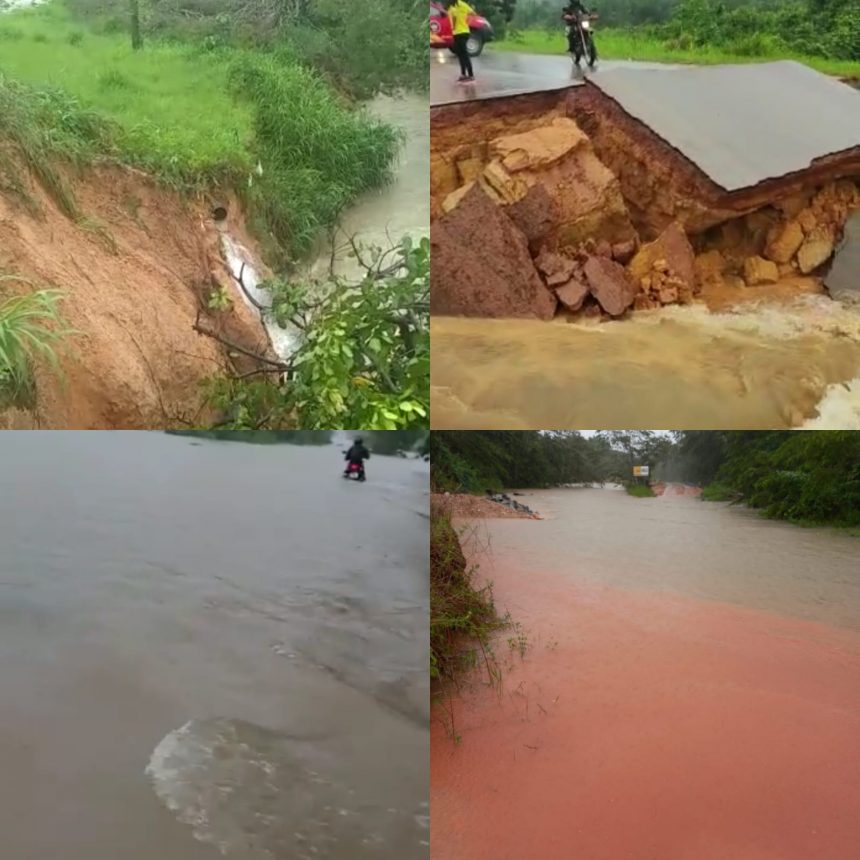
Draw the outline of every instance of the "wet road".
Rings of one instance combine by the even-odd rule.
[[[493,581],[496,606],[519,622],[529,645],[524,660],[501,637],[495,648],[504,666],[500,691],[476,684],[450,702],[460,744],[453,745],[441,720],[432,725],[431,764],[434,860],[512,860],[519,857],[660,860],[839,860],[853,856],[860,834],[860,793],[855,764],[860,756],[860,539],[826,530],[804,529],[766,520],[744,509],[700,501],[670,489],[660,499],[633,499],[620,490],[556,490],[529,493],[521,500],[547,517],[542,521],[502,519],[480,522],[473,541],[482,575]]]
[[[653,69],[658,70],[672,68],[664,65],[622,61],[601,61],[594,70],[578,69],[568,56],[536,55],[507,52],[495,52],[490,49],[477,59],[472,59],[477,82],[467,85],[456,83],[459,72],[456,57],[448,51],[437,50],[431,55],[430,94],[431,107],[461,102],[496,98],[513,95],[563,89],[583,84],[587,78],[597,79],[601,72],[617,68]]]
[[[421,462],[373,457],[365,486],[342,481],[340,449],[197,441],[154,433],[5,433],[0,436],[0,684],[4,693],[0,705],[0,854],[10,860],[216,860],[285,860],[295,858],[427,858],[427,769],[427,466]]]
[[[457,84],[456,60],[438,51],[431,68],[431,106],[567,88],[590,81],[689,160],[719,186],[731,192],[806,169],[819,159],[860,147],[860,91],[796,62],[786,61],[758,64],[711,66],[687,66],[610,61],[600,62],[594,71],[578,69],[568,57],[489,52],[476,61],[476,84]]]

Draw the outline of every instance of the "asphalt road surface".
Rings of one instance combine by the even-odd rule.
[[[595,71],[579,70],[568,57],[489,52],[476,61],[476,84],[458,84],[456,66],[439,50],[431,69],[431,105],[435,105],[545,91],[592,83],[696,165],[709,178],[727,191],[737,191],[808,168],[820,158],[860,148],[860,91],[791,60],[762,64],[710,66],[681,66],[620,62],[600,63]]]
[[[431,58],[430,91],[431,107],[461,102],[564,89],[583,84],[587,78],[596,78],[601,72],[620,67],[661,69],[670,67],[653,64],[612,61],[600,62],[595,69],[577,68],[567,55],[538,55],[488,51],[473,61],[476,77],[475,83],[466,85],[457,83],[459,69],[456,57],[447,50],[435,50]]]

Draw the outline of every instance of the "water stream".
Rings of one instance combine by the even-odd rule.
[[[805,295],[786,302],[757,304],[714,312],[701,305],[634,314],[629,320],[601,324],[444,318],[433,319],[432,409],[435,428],[602,428],[753,429],[802,427],[860,429],[860,307],[840,304],[824,296]]]
[[[367,110],[404,132],[404,142],[391,182],[379,190],[365,194],[344,214],[333,238],[335,250],[333,255],[331,242],[321,238],[315,253],[305,266],[307,278],[324,282],[331,273],[347,280],[360,280],[363,273],[357,260],[349,256],[348,238],[352,237],[360,245],[387,248],[407,234],[417,239],[429,234],[429,125],[427,119],[427,97],[406,92],[396,97],[380,95],[367,104]],[[249,250],[226,231],[222,231],[222,251],[236,282],[236,289],[243,301],[250,306],[269,306],[271,298],[267,291],[259,289],[259,264]],[[301,332],[291,325],[283,329],[267,319],[265,324],[276,352],[283,358],[291,356],[300,343]],[[237,283],[241,272],[244,287],[254,300],[249,298]]]

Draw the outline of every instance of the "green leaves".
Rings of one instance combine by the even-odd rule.
[[[59,372],[59,363],[53,344],[73,332],[64,325],[58,306],[62,293],[56,290],[42,290],[23,295],[11,297],[0,303],[0,407],[11,406],[30,409],[35,403],[35,380],[33,374],[34,362],[40,359],[47,362],[55,371]],[[22,280],[13,276],[0,276],[0,281]]]
[[[277,397],[263,397],[259,390],[247,391],[239,381],[210,390],[214,403],[244,426],[261,427],[299,426],[305,429],[354,428],[388,430],[426,427],[429,422],[429,239],[405,239],[387,251],[357,249],[368,271],[361,283],[346,283],[336,280],[322,289],[280,278],[263,284],[273,295],[272,317],[281,325],[294,324],[302,330],[303,342],[291,359],[293,378],[278,390]],[[274,388],[271,383],[253,383]]]

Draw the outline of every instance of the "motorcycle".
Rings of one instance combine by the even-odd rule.
[[[353,479],[363,482],[366,480],[364,468],[362,463],[349,463],[345,472],[343,473],[343,477],[348,480]]]
[[[578,65],[584,55],[587,59],[589,68],[593,68],[597,61],[597,52],[592,33],[592,25],[599,17],[595,14],[580,16],[576,14],[563,16],[567,24],[566,33],[568,40],[569,50],[574,56],[574,62]]]

